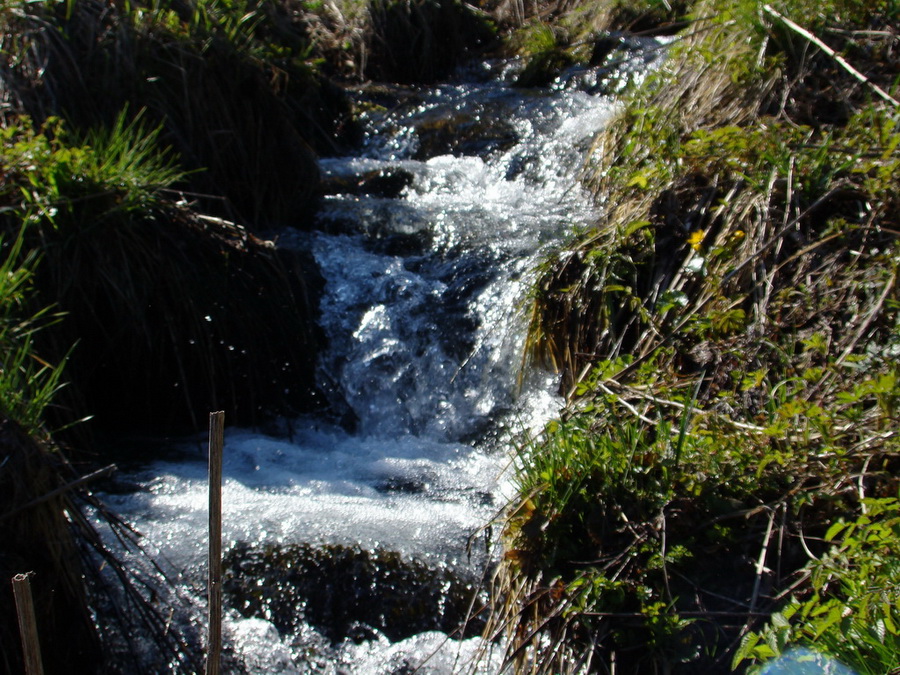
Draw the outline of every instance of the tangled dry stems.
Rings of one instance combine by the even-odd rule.
[[[792,592],[802,593],[810,577],[803,566],[822,551],[824,528],[835,518],[851,516],[861,499],[896,493],[897,438],[888,428],[895,416],[893,333],[897,318],[896,247],[896,157],[891,151],[897,120],[889,102],[869,101],[865,82],[772,23],[763,23],[763,41],[744,39],[727,19],[700,19],[681,37],[677,55],[598,138],[587,179],[607,206],[601,223],[547,263],[532,306],[531,357],[560,370],[571,407],[560,423],[519,451],[522,500],[504,523],[511,550],[498,578],[495,632],[509,639],[509,658],[521,672],[567,672],[669,668],[682,661],[725,671],[739,642]],[[829,80],[829,95],[848,104],[842,119],[816,117],[816,127],[802,126],[799,112],[820,104],[808,82]],[[873,57],[859,65],[876,81],[884,81],[884,62]],[[860,128],[861,119],[888,133],[872,145]],[[711,565],[730,570],[726,586],[717,581]],[[714,6],[700,3],[694,14],[714,18]],[[894,47],[872,47],[887,59]],[[766,64],[783,57],[780,70]]]

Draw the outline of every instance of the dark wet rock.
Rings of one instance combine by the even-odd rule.
[[[608,33],[603,33],[598,36],[595,41],[589,63],[592,66],[600,66],[605,64],[610,56],[617,50],[621,48],[622,43],[621,38]]]
[[[491,110],[470,112],[464,111],[449,117],[425,117],[416,127],[416,136],[419,144],[413,158],[422,160],[441,155],[468,156],[486,157],[493,153],[508,150],[516,144],[518,137],[514,129],[507,121],[490,111]]]
[[[400,197],[403,191],[413,183],[413,175],[408,171],[396,167],[370,171],[359,175],[343,176],[325,176],[320,183],[320,192],[324,195],[367,195],[381,198],[392,199]]]
[[[589,63],[590,66],[609,66],[619,63],[626,57],[643,54],[648,51],[648,38],[642,38],[624,33],[612,32],[605,32],[597,35],[595,39]],[[647,55],[647,59],[653,59],[652,49]]]
[[[331,234],[363,235],[366,239],[366,245],[369,250],[387,255],[414,256],[423,254],[432,247],[433,235],[430,221],[420,212],[401,201],[365,196],[340,195],[328,198],[324,209],[320,213],[316,224],[318,229]]]
[[[652,38],[634,36],[626,33],[608,32],[596,36],[587,69],[577,76],[581,84],[580,88],[593,94],[611,96],[619,94],[629,87],[645,70],[645,66],[650,64],[657,56],[657,51],[665,46]]]
[[[430,487],[429,476],[390,476],[380,481],[375,485],[375,489],[383,493],[422,494]]]
[[[433,237],[431,233],[426,231],[411,233],[393,233],[379,238],[372,242],[371,249],[376,252],[391,256],[406,257],[422,255],[431,248]]]
[[[522,175],[526,175],[536,167],[539,167],[539,158],[533,155],[512,156],[505,175],[506,180],[514,180]]]
[[[532,56],[524,68],[515,79],[514,86],[524,88],[547,86],[557,78],[562,71],[574,62],[571,56],[562,49],[553,49],[540,52]]]
[[[283,633],[295,634],[303,623],[308,623],[335,643],[348,639],[363,639],[375,629],[393,642],[428,630],[455,631],[465,624],[461,634],[468,636],[478,634],[483,627],[481,620],[466,621],[470,603],[476,591],[474,584],[451,570],[404,559],[399,553],[381,550],[369,551],[336,545],[317,547],[307,544],[256,549],[241,544],[225,557],[226,574],[223,587],[228,603],[244,616],[267,618]]]

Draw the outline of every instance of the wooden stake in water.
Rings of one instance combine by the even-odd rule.
[[[209,432],[209,565],[208,580],[209,628],[207,646],[207,675],[218,675],[222,642],[222,587],[222,499],[221,495],[222,479],[222,459],[224,440],[224,411],[210,413]]]
[[[43,671],[39,640],[31,590],[28,574],[18,574],[13,577],[12,582],[23,650],[26,675],[42,675]]]

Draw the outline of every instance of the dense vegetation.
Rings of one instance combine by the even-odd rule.
[[[544,264],[533,295],[529,357],[561,371],[570,406],[541,436],[523,441],[516,460],[521,498],[503,521],[507,553],[499,571],[490,632],[509,637],[509,658],[523,672],[710,672],[752,668],[796,644],[808,644],[864,673],[897,672],[900,648],[898,442],[897,248],[900,165],[900,10],[895,0],[685,1],[438,2],[426,0],[325,3],[289,0],[7,1],[0,3],[0,156],[0,446],[0,536],[0,567],[7,575],[30,568],[48,582],[38,597],[43,629],[55,645],[47,670],[88,672],[110,640],[96,635],[83,578],[96,580],[99,561],[125,575],[81,514],[87,495],[60,439],[84,445],[90,437],[62,434],[77,419],[94,416],[99,430],[198,428],[209,410],[228,406],[231,421],[259,422],[275,413],[322,405],[311,379],[316,350],[316,273],[307,259],[286,256],[260,237],[282,226],[309,224],[320,189],[315,157],[355,142],[353,110],[333,80],[435,81],[468,57],[488,49],[529,59],[518,84],[545,85],[571,63],[613,64],[630,34],[674,35],[667,65],[641,83],[609,80],[610,92],[627,91],[620,116],[596,141],[584,178],[605,205],[602,223],[576,235]],[[172,664],[193,668],[185,643],[145,606],[143,626]],[[8,583],[1,598],[4,670],[21,672]],[[306,382],[284,400],[285,383]]]
[[[563,417],[521,446],[516,462],[521,499],[504,520],[508,548],[497,586],[496,630],[511,639],[509,657],[526,672],[725,672],[745,669],[804,644],[863,673],[895,673],[900,665],[900,503],[898,499],[898,259],[900,172],[900,106],[897,91],[900,6],[892,2],[720,2],[709,0],[669,15],[688,24],[673,43],[669,63],[630,93],[617,120],[597,139],[586,179],[606,206],[602,223],[577,236],[546,263],[532,298],[531,357],[560,370],[570,403]],[[573,58],[578,38],[561,31],[552,46]]]

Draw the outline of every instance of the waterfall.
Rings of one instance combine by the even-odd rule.
[[[596,217],[596,206],[576,181],[586,150],[613,110],[614,99],[596,92],[600,70],[574,69],[547,88],[512,88],[510,64],[481,64],[451,83],[431,88],[368,87],[358,91],[367,111],[365,140],[357,156],[324,158],[320,165],[330,190],[313,231],[285,230],[278,233],[278,245],[311,251],[325,279],[321,324],[329,346],[319,365],[322,387],[329,395],[331,414],[285,421],[282,434],[232,428],[226,429],[224,471],[224,536],[228,562],[225,638],[234,670],[253,673],[402,673],[468,672],[470,660],[484,647],[473,628],[463,636],[453,632],[489,559],[483,530],[509,497],[505,431],[538,427],[561,407],[551,373],[532,373],[519,385],[525,318],[522,311],[535,266],[549,246]],[[129,469],[125,478],[131,488],[104,495],[105,502],[143,534],[143,543],[181,583],[185,602],[201,608],[205,569],[206,473],[204,439],[186,439],[169,448],[169,458]],[[483,657],[481,672],[497,672],[497,658]]]

